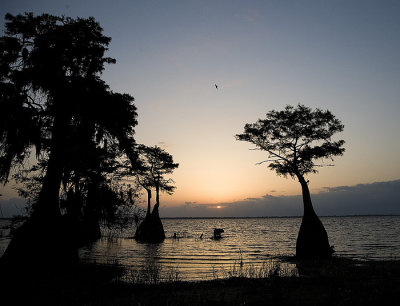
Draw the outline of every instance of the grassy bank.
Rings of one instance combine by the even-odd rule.
[[[336,258],[329,261],[317,262],[313,261],[297,263],[299,271],[299,276],[282,276],[272,273],[266,277],[256,278],[232,277],[232,278],[198,282],[187,282],[177,281],[152,284],[128,283],[120,281],[119,276],[123,272],[119,266],[80,265],[41,275],[26,277],[22,274],[5,280],[2,274],[2,297],[7,297],[6,305],[15,305],[23,303],[29,305],[166,305],[327,305],[394,305],[400,296],[400,261],[374,262],[376,261],[361,262]]]

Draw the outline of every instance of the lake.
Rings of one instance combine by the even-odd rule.
[[[166,278],[177,274],[181,280],[204,280],[219,277],[226,277],[241,267],[250,271],[261,271],[262,267],[269,269],[286,256],[294,256],[297,235],[302,218],[214,218],[210,219],[162,219],[167,237],[163,243],[155,244],[138,243],[131,238],[135,230],[115,231],[104,229],[104,237],[98,241],[86,247],[80,249],[80,255],[81,261],[109,264],[117,263],[127,268],[134,277],[143,277],[154,274],[163,274]],[[322,217],[321,219],[328,233],[330,244],[334,246],[337,256],[365,260],[384,260],[399,259],[400,251],[400,216],[354,216],[350,217]],[[2,229],[0,237],[0,256],[8,245],[7,230]],[[223,238],[219,240],[211,239],[214,228],[224,228]],[[281,263],[286,271],[295,270],[295,266],[289,263]],[[1,228],[9,221],[0,220]],[[178,234],[177,239],[173,238],[174,233]]]
[[[229,276],[232,271],[241,267],[240,262],[246,269],[260,271],[266,264],[268,269],[283,257],[295,255],[295,248],[297,235],[302,218],[213,218],[211,219],[163,219],[164,228],[167,238],[162,244],[148,244],[138,243],[132,239],[133,231],[127,231],[116,233],[105,233],[108,237],[103,238],[90,246],[80,249],[80,258],[86,262],[109,263],[118,263],[134,271],[143,271],[149,273],[162,273],[170,275],[178,272],[180,280],[202,280]],[[366,260],[382,260],[399,259],[400,251],[400,216],[354,216],[350,217],[322,217],[321,219],[328,233],[330,244],[335,246],[336,256]],[[211,239],[214,228],[224,228],[223,238],[219,240]],[[288,263],[283,263],[283,267],[286,271],[295,270],[295,266]],[[173,238],[174,233],[178,234],[177,239]]]

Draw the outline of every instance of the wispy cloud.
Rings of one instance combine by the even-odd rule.
[[[259,200],[259,198],[246,198],[245,201],[255,201]]]
[[[185,202],[185,206],[190,206],[191,207],[196,206],[196,202]]]

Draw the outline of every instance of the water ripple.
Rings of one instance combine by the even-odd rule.
[[[119,238],[103,238],[90,247],[82,248],[80,252],[81,259],[85,261],[103,263],[117,263],[142,270],[149,264],[155,264],[160,265],[166,269],[173,268],[178,268],[184,278],[192,280],[210,278],[215,274],[215,269],[229,271],[241,262],[249,266],[260,266],[272,257],[281,256],[294,256],[297,234],[301,222],[300,218],[245,218],[241,219],[167,219],[162,221],[168,238],[161,244],[141,244],[128,237],[132,237],[132,232],[119,233]],[[392,259],[400,254],[400,217],[389,216],[387,217],[331,217],[321,218],[328,233],[331,245],[334,245],[337,255],[361,259]],[[205,237],[211,237],[214,227],[225,228],[224,238],[218,241],[207,238],[200,239],[201,234]],[[177,233],[178,239],[172,239],[173,233]]]

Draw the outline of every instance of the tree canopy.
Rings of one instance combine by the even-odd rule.
[[[5,35],[0,40],[0,182],[7,182],[11,170],[26,161],[33,149],[35,148],[37,157],[45,161],[45,175],[38,202],[57,202],[61,181],[78,181],[83,177],[91,177],[93,183],[95,175],[110,173],[118,160],[124,154],[134,166],[138,158],[135,151],[134,128],[137,124],[137,115],[133,97],[111,91],[108,85],[100,78],[106,64],[116,63],[114,59],[104,56],[111,38],[104,36],[101,28],[94,18],[73,18],[53,16],[46,14],[35,16],[31,13],[20,15],[6,14]]]
[[[136,171],[140,184],[144,186],[158,187],[162,191],[164,191],[168,193],[172,193],[176,187],[172,185],[173,181],[165,177],[167,175],[172,173],[179,165],[178,163],[174,163],[173,158],[169,153],[157,146],[151,147],[143,145],[139,145],[137,148],[139,155],[139,160],[141,168],[137,169]]]
[[[159,192],[167,192],[168,194],[172,194],[176,188],[173,184],[174,183],[172,179],[166,177],[166,175],[171,174],[179,165],[178,163],[174,163],[173,158],[169,153],[157,146],[151,147],[143,145],[138,145],[137,150],[139,154],[139,160],[140,166],[135,172],[136,177],[140,185],[148,191],[148,207],[147,214],[150,214],[150,207],[151,189],[156,188],[156,205],[159,206]]]
[[[317,167],[325,166],[316,162],[328,158],[333,159],[334,156],[343,155],[344,149],[344,140],[331,140],[334,134],[343,130],[343,126],[339,120],[328,110],[324,111],[318,108],[314,110],[299,103],[296,107],[288,105],[284,110],[279,111],[273,110],[267,113],[265,119],[260,119],[255,123],[245,125],[243,133],[235,135],[237,140],[250,142],[255,145],[257,149],[265,151],[269,154],[269,158],[261,163],[266,162],[271,169],[276,171],[278,175],[295,177],[317,172]]]

